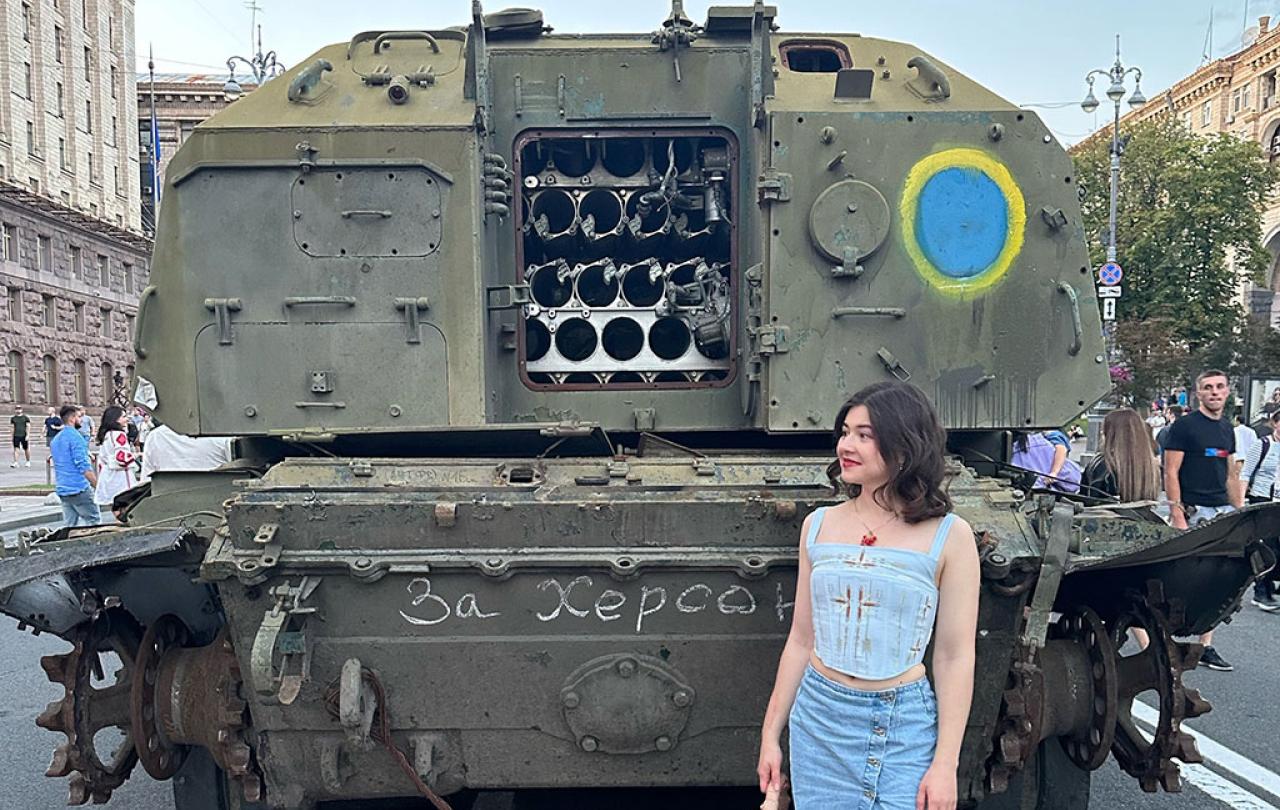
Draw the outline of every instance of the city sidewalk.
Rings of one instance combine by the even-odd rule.
[[[52,471],[46,464],[48,454],[41,441],[41,446],[32,448],[31,467],[20,466],[14,469],[8,465],[12,462],[12,455],[0,456],[0,531],[9,531],[46,526],[54,528],[61,524],[61,509],[51,487],[46,486],[46,473],[51,481]]]

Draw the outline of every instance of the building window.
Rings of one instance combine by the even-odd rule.
[[[59,64],[63,64],[63,29],[59,26],[55,26],[54,31],[54,55],[55,61]]]
[[[31,191],[36,194],[40,194],[40,182],[38,178],[34,177],[29,177],[28,183]]]
[[[59,192],[60,199],[64,206],[69,208],[71,205],[71,194],[67,191],[64,190]]]
[[[91,134],[93,131],[93,115],[92,100],[85,100],[85,131]]]
[[[59,395],[58,388],[58,369],[57,360],[51,355],[44,355],[42,359],[42,367],[44,382],[45,402],[50,405],[56,405]]]
[[[22,23],[23,39],[28,42],[31,42],[32,28],[32,9],[30,3],[22,3]]]
[[[1245,110],[1250,110],[1250,86],[1246,84],[1241,90],[1241,108]]]
[[[111,338],[111,310],[104,308],[100,310],[100,336],[106,338]]]
[[[3,229],[3,251],[2,258],[7,261],[18,262],[18,230],[16,226],[5,222],[2,227]]]
[[[71,272],[73,278],[80,281],[84,280],[82,251],[80,247],[76,246],[70,246]]]
[[[86,405],[89,401],[89,390],[87,368],[86,361],[77,358],[74,362],[74,366],[76,393],[76,402],[82,405]]]
[[[102,381],[103,403],[108,404],[112,403],[115,397],[114,369],[111,363],[107,362],[101,364],[100,370]]]
[[[8,353],[6,362],[9,384],[9,392],[13,402],[26,402],[25,360],[22,354],[15,350]]]
[[[1211,99],[1202,103],[1201,108],[1201,127],[1208,127],[1211,121],[1212,103]]]
[[[36,140],[34,123],[30,121],[26,122],[27,142],[27,153],[32,156],[36,156]]]
[[[24,88],[25,98],[28,100],[32,100],[33,96],[33,85],[32,68],[30,63],[24,63]]]
[[[113,167],[114,189],[117,194],[122,194],[122,188],[120,178],[119,167]],[[121,219],[118,215],[118,224]]]
[[[1232,91],[1231,98],[1231,110],[1233,114],[1240,111],[1241,94],[1239,89]]]
[[[22,319],[22,290],[19,288],[9,288],[7,303],[9,320],[16,323],[21,323]]]
[[[126,333],[130,342],[134,341],[135,320],[135,316],[131,314],[125,314],[126,326]]]
[[[61,169],[66,170],[68,169],[66,144],[65,138],[58,138],[59,150],[59,164]]]
[[[89,30],[89,15],[87,5],[87,0],[81,0],[82,14],[82,21],[85,32]]]
[[[110,141],[110,145],[113,146],[117,145],[118,131],[118,118],[114,114],[111,118]]]
[[[55,297],[48,295],[42,296],[43,309],[42,310],[42,325],[46,327],[56,328],[57,324],[57,303]]]
[[[74,328],[77,333],[86,333],[85,312],[85,304],[77,302],[73,304],[74,318]]]
[[[38,251],[37,257],[38,261],[37,269],[41,272],[52,272],[52,241],[50,236],[37,235]]]
[[[98,179],[95,167],[94,155],[92,151],[86,153],[87,157],[88,178],[90,183],[94,184],[98,183]]]
[[[56,82],[56,113],[58,117],[65,117],[65,94],[63,82]]]
[[[111,279],[110,272],[110,265],[109,258],[104,255],[98,255],[99,275],[99,284],[104,288],[110,288]]]
[[[83,50],[84,60],[84,73],[86,82],[91,82],[92,80],[91,68],[92,62],[92,52],[90,46],[85,46]]]
[[[196,121],[182,121],[179,123],[180,131],[180,136],[179,143],[185,143],[190,138],[193,133]]]
[[[118,98],[118,90],[117,86],[118,78],[118,72],[116,66],[110,66],[110,94],[113,99]]]

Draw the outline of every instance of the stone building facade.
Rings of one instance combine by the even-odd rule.
[[[134,79],[134,0],[5,0],[0,5],[0,178],[61,203],[66,207],[130,231],[139,231],[137,113]]]
[[[133,376],[133,343],[139,294],[148,282],[151,243],[139,236],[79,214],[13,185],[0,184],[0,355],[4,371],[0,378],[0,402],[42,406],[76,402],[97,410],[109,403],[116,386],[117,371],[125,382]]]
[[[0,4],[0,413],[16,403],[38,406],[78,403],[99,411],[115,393],[117,372],[126,381],[133,371],[132,334],[140,291],[147,285],[151,245],[140,232],[136,87],[134,81],[134,0],[3,0]]]
[[[1238,51],[1203,66],[1166,90],[1151,94],[1148,104],[1121,117],[1121,123],[1140,121],[1171,112],[1178,117],[1191,132],[1205,135],[1224,133],[1259,142],[1270,160],[1280,162],[1280,94],[1277,87],[1277,74],[1280,69],[1280,27],[1272,28],[1270,17],[1259,17],[1255,36]],[[1246,284],[1238,292],[1238,300],[1256,318],[1280,329],[1280,193],[1263,214],[1263,243],[1271,253],[1272,262],[1263,285]],[[1085,139],[1110,138],[1109,125]],[[1101,113],[1109,110],[1104,99]]]

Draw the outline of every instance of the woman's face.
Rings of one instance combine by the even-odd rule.
[[[887,477],[887,468],[880,452],[868,410],[863,404],[849,410],[842,426],[840,439],[837,443],[837,456],[840,466],[840,478],[845,483],[865,486],[881,484]]]
[[[127,416],[122,412],[116,420],[115,422],[115,426],[121,429],[125,429],[127,421]]]

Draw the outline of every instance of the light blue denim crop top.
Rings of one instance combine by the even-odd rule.
[[[839,672],[864,680],[883,680],[896,677],[922,661],[934,627],[938,598],[935,578],[937,562],[955,516],[948,513],[941,522],[929,552],[838,542],[815,543],[827,507],[816,510],[805,542],[812,568],[810,582],[816,656],[823,664]]]

